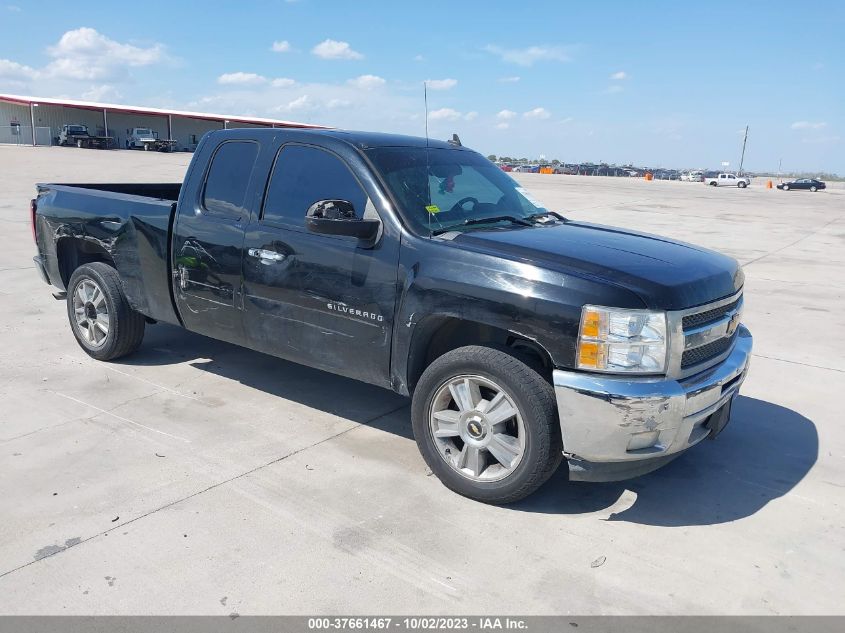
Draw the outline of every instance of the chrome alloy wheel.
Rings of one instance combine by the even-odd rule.
[[[92,279],[84,278],[78,283],[73,292],[73,307],[75,320],[79,335],[92,347],[101,347],[108,336],[111,321],[105,296],[100,287]]]
[[[438,389],[433,399],[429,414],[430,430],[436,447],[442,459],[455,471],[470,480],[489,482],[502,480],[512,473],[520,462],[525,451],[525,426],[514,400],[504,389],[489,379],[476,375],[462,375],[450,379]]]

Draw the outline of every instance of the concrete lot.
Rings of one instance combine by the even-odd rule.
[[[179,181],[191,156],[63,149],[0,147],[0,603],[1,614],[461,613],[580,614],[656,613],[804,614],[845,613],[840,591],[845,582],[845,430],[840,399],[845,387],[845,189],[812,193],[766,190],[759,181],[746,190],[713,189],[700,184],[525,174],[516,175],[536,196],[573,218],[631,227],[713,247],[740,259],[747,274],[745,321],[756,336],[752,369],[727,431],[654,474],[621,484],[568,484],[563,470],[532,498],[511,508],[490,507],[453,495],[428,473],[411,437],[408,402],[394,394],[164,326],[149,327],[140,353],[114,364],[96,363],[79,349],[70,332],[63,303],[54,300],[33,269],[28,207],[35,181]]]

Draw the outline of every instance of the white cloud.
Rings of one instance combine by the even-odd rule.
[[[344,108],[348,107],[352,105],[351,101],[343,99],[330,99],[326,104],[327,109],[333,109]]]
[[[301,112],[312,108],[312,102],[307,94],[304,94],[299,97],[292,100],[286,104],[277,106],[273,110],[273,111],[282,113]]]
[[[86,91],[81,94],[82,99],[98,102],[119,102],[123,97],[122,93],[117,90],[113,86],[106,84],[102,84],[104,85],[92,86]]]
[[[129,44],[120,43],[101,34],[93,28],[84,27],[64,33],[57,44],[48,48],[47,52],[53,59],[42,72],[45,76],[66,79],[91,80],[118,80],[126,78],[128,68],[148,66],[166,61],[164,46],[156,43],[146,48]]]
[[[272,87],[277,88],[287,88],[296,85],[296,81],[292,79],[288,78],[276,78],[271,81]]]
[[[440,108],[429,113],[429,121],[438,121],[442,120],[447,121],[454,121],[460,119],[463,115],[459,112],[450,108]]]
[[[449,78],[445,79],[427,79],[425,82],[430,90],[447,90],[452,88],[458,84],[457,80]]]
[[[551,114],[549,111],[542,107],[538,107],[523,113],[523,117],[527,119],[544,120],[550,118]]]
[[[367,90],[371,90],[383,86],[386,82],[386,80],[378,76],[370,74],[367,74],[348,80],[348,83],[360,89]]]
[[[271,51],[278,53],[283,53],[290,52],[292,49],[290,43],[286,40],[282,40],[278,41],[274,41],[271,47]]]
[[[805,130],[810,129],[817,130],[826,127],[827,123],[825,122],[795,121],[797,122],[792,123],[790,127],[795,130]]]
[[[470,111],[464,115],[464,119],[467,121],[471,121],[475,120],[478,116],[478,112],[476,111]]]
[[[501,83],[515,83],[520,81],[522,77],[516,76],[510,76],[506,77],[502,77],[497,80]]]
[[[510,127],[508,123],[504,122],[500,122],[495,126],[497,130],[498,129],[502,130],[507,129]]]
[[[36,77],[39,72],[35,69],[7,59],[0,59],[0,79],[6,79],[14,81],[24,81],[32,79]]]
[[[627,73],[624,71],[619,71],[610,75],[610,79],[615,80],[624,80],[628,78]]]
[[[552,61],[565,62],[570,61],[570,57],[563,46],[532,46],[520,49],[510,49],[492,45],[488,45],[483,48],[487,52],[496,55],[506,62],[524,66],[530,66],[539,61]]]
[[[248,85],[253,86],[267,83],[267,78],[261,75],[253,73],[237,72],[232,73],[224,73],[217,78],[217,83],[224,85]]]
[[[311,52],[315,55],[323,59],[333,59],[356,60],[363,59],[364,55],[354,50],[346,41],[338,41],[330,39],[326,39],[314,47]]]
[[[497,118],[504,121],[514,119],[518,114],[512,110],[504,109],[497,113]]]

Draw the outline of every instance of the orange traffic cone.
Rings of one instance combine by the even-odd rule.
[[[771,189],[773,188],[773,184],[771,180],[768,180],[766,186],[767,189]]]

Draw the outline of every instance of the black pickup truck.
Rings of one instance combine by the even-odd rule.
[[[40,184],[31,209],[38,272],[66,301],[71,330],[85,352],[100,360],[113,360],[140,347],[146,324],[163,322],[411,396],[413,430],[424,460],[445,485],[461,494],[490,503],[510,503],[536,490],[565,459],[572,480],[610,481],[651,471],[707,437],[715,437],[729,420],[731,404],[746,375],[753,339],[740,321],[744,275],[736,260],[698,247],[632,231],[573,221],[546,209],[504,172],[460,142],[331,130],[241,129],[211,132],[202,139],[182,184]]]

